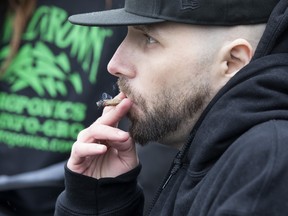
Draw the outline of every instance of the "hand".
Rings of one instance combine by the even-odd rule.
[[[80,132],[77,139],[72,148],[71,155],[67,164],[68,168],[73,171],[81,174],[99,179],[99,178],[110,177],[115,177],[127,172],[136,167],[139,163],[134,142],[128,133],[117,128],[118,122],[127,114],[133,103],[121,93],[116,97],[123,99],[120,104],[115,107],[105,107],[102,116],[88,128]]]

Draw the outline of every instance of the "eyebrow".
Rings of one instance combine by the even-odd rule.
[[[137,26],[132,26],[133,28],[144,32],[148,32],[147,33],[151,31],[151,27],[150,27],[147,25],[135,25]]]
[[[140,25],[130,26],[133,28],[137,30],[141,31],[150,35],[159,37],[161,36],[160,32],[161,34],[161,31],[158,26],[157,24],[154,24],[150,25]]]

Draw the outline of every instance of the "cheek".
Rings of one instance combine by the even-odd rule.
[[[130,81],[133,87],[147,102],[147,106],[153,106],[158,95],[162,95],[167,89],[174,90],[178,89],[180,92],[182,88],[188,88],[195,78],[196,74],[193,73],[199,73],[199,69],[195,71],[195,62],[198,62],[191,54],[184,51],[177,50],[173,52],[168,52],[160,54],[156,57],[151,58],[151,55],[149,59],[142,59],[140,64],[137,65],[137,69],[138,68],[136,77]]]
[[[194,72],[198,73],[198,70],[194,71],[195,67],[194,61],[193,58],[187,58],[187,54],[186,56],[182,54],[174,53],[174,55],[170,56],[169,61],[168,58],[161,63],[159,63],[161,66],[161,71],[159,71],[159,74],[157,82],[160,83],[161,86],[165,88],[171,88],[175,89],[180,88],[180,89],[190,82],[192,78],[193,80],[195,75]]]

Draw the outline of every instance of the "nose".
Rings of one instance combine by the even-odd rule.
[[[132,60],[132,54],[133,53],[129,52],[129,48],[125,43],[125,39],[118,48],[114,54],[112,58],[108,64],[107,69],[109,73],[113,75],[118,77],[125,76],[129,78],[132,78],[135,74],[134,65],[133,67]]]

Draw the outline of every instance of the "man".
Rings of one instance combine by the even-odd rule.
[[[72,16],[69,21],[76,24],[96,26],[109,25],[128,25],[128,34],[112,58],[108,66],[109,72],[119,78],[118,84],[121,91],[117,98],[123,100],[115,107],[106,107],[102,116],[89,127],[80,133],[74,145],[66,169],[66,190],[58,197],[56,215],[143,215],[143,198],[141,189],[137,185],[137,176],[140,171],[140,164],[135,149],[135,141],[144,144],[155,139],[163,144],[179,148],[179,152],[176,156],[170,170],[146,215],[177,216],[183,215],[202,216],[206,215],[231,216],[265,215],[274,216],[288,215],[287,163],[288,94],[288,25],[287,0],[278,1],[270,0],[263,2],[259,0],[214,1],[210,0],[189,1],[179,0],[126,0],[124,9]],[[132,123],[129,133],[118,129],[117,124],[127,114]]]

